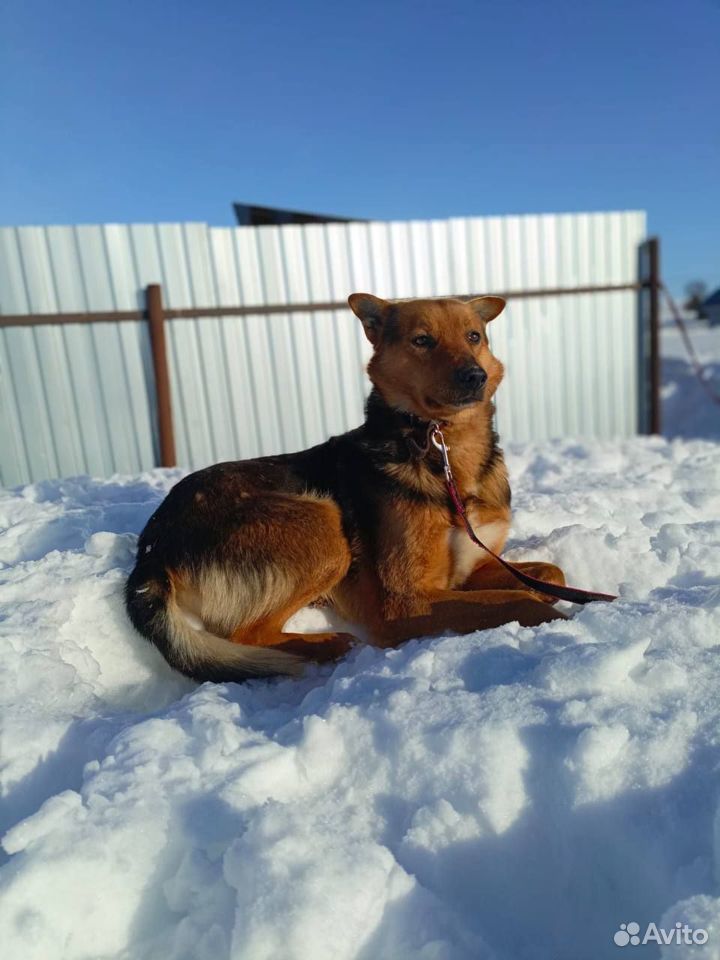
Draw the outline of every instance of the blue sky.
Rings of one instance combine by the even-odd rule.
[[[513,213],[642,208],[648,210],[650,230],[662,236],[665,276],[676,291],[695,277],[720,285],[720,0],[474,0],[365,0],[361,2],[185,0],[4,0],[0,14],[0,222],[5,224],[201,220],[215,224],[232,223],[231,201],[239,200],[369,218],[414,218]]]

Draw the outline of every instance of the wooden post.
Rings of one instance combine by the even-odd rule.
[[[149,325],[155,381],[160,455],[160,467],[171,467],[176,465],[176,459],[169,376],[164,323],[165,319],[162,298],[162,290],[160,284],[149,284],[146,289],[146,309]]]

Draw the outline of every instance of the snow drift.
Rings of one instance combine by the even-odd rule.
[[[333,668],[312,668],[303,679],[198,687],[175,673],[126,623],[120,595],[140,528],[179,474],[160,471],[140,477],[38,483],[0,496],[0,629],[3,638],[2,823],[5,862],[0,871],[0,926],[5,960],[224,960],[483,960],[572,960],[616,955],[613,938],[621,923],[689,924],[709,932],[706,945],[662,947],[664,957],[720,957],[720,812],[717,774],[720,744],[720,445],[702,440],[639,439],[621,444],[551,443],[508,450],[516,509],[510,558],[547,560],[565,567],[573,584],[620,593],[617,603],[586,606],[567,621],[529,630],[514,624],[475,635],[412,641],[394,652],[362,648]],[[295,623],[314,627],[325,615],[316,610],[300,613]],[[648,945],[641,956],[660,956],[660,947]]]

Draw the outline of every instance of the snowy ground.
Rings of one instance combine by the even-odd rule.
[[[662,392],[663,432],[669,437],[703,437],[720,441],[720,407],[708,399],[708,394],[689,369],[687,355],[680,333],[672,321],[668,320],[662,330],[661,342],[663,387]],[[715,393],[720,396],[720,327],[710,328],[706,322],[687,321],[687,328],[699,360],[705,367],[705,374]]]
[[[720,951],[720,418],[697,389],[667,330],[665,406],[667,432],[716,440],[640,439],[620,444],[552,443],[509,450],[516,507],[511,556],[557,561],[579,585],[620,592],[618,603],[588,606],[567,622],[527,630],[514,625],[474,635],[412,642],[394,652],[362,649],[333,669],[316,670],[300,681],[198,687],[178,676],[126,625],[120,595],[138,532],[175,477],[166,472],[100,483],[83,479],[35,484],[0,496],[0,630],[3,636],[2,727],[4,865],[0,870],[0,937],[3,960],[226,960],[484,960],[592,960],[616,955],[613,937],[621,923],[656,924],[672,932],[677,921],[708,930],[707,945],[663,947],[663,957],[716,958]],[[720,356],[718,330],[702,349]],[[323,615],[317,611],[301,615],[306,626]],[[661,956],[651,943],[638,956]]]

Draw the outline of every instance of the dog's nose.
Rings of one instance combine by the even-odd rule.
[[[487,374],[478,364],[471,364],[460,368],[455,371],[455,379],[461,386],[474,389],[483,386],[487,379]]]

